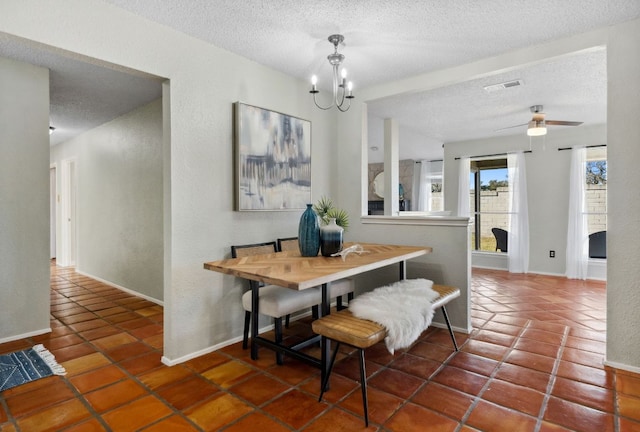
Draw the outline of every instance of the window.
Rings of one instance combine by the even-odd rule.
[[[588,148],[576,148],[572,149],[569,189],[569,193],[566,271],[568,278],[587,279],[589,268],[589,258],[606,258],[606,233],[607,225],[606,194],[607,172],[606,149],[602,147],[592,147]]]
[[[443,164],[442,160],[428,161],[424,160],[415,162],[414,174],[413,195],[411,210],[420,211],[442,211],[444,207],[443,204],[443,176],[442,174]]]
[[[443,189],[442,161],[431,162],[432,168],[432,172],[431,172],[428,180],[431,191],[429,198],[428,211],[440,211],[444,210]]]
[[[433,177],[431,185],[431,202],[430,207],[431,211],[444,211],[443,189],[442,178],[442,174],[438,177]]]
[[[471,249],[474,250],[496,252],[498,245],[491,229],[496,228],[507,231],[509,224],[509,198],[507,161],[506,157],[498,159],[472,160],[470,167],[470,207],[473,218]],[[498,252],[506,252],[505,249]]]
[[[606,147],[593,147],[587,149],[586,175],[585,204],[586,213],[587,217],[588,233],[590,235],[597,232],[607,230],[607,158]]]

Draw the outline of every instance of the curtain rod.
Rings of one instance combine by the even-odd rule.
[[[426,160],[426,162],[441,162],[444,160],[442,159],[438,159],[434,160]],[[415,161],[415,163],[421,163],[424,161]]]
[[[598,145],[593,145],[583,146],[586,148],[606,147],[608,145],[606,144],[600,144]],[[558,148],[558,151],[571,150],[574,148],[572,147],[566,147],[562,148]]]
[[[517,152],[512,152],[510,153],[505,153],[489,154],[485,155],[467,156],[470,158],[480,158],[485,157],[502,156],[506,156],[506,155],[515,153]],[[532,153],[532,150],[526,150],[522,152],[525,153]],[[462,158],[460,157],[455,157],[455,160],[459,160]]]

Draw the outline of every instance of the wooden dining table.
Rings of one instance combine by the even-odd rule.
[[[304,257],[297,251],[287,251],[207,262],[203,264],[205,269],[260,282],[285,287],[296,290],[302,290],[322,286],[321,310],[323,316],[330,313],[330,286],[331,282],[395,264],[399,264],[399,280],[404,279],[406,274],[406,261],[432,252],[431,247],[360,243],[362,253],[350,253],[345,258],[324,256]],[[258,359],[258,347],[263,346],[321,368],[322,383],[327,372],[330,347],[330,341],[321,337],[321,360],[300,351],[301,349],[318,340],[307,340],[292,346],[286,346],[259,336],[258,331],[259,297],[259,287],[253,283],[251,321],[251,359]],[[355,244],[345,243],[345,249]]]

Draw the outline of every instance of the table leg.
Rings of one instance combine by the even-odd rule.
[[[325,382],[325,378],[328,374],[328,372],[331,344],[330,340],[323,336],[322,335],[320,344],[321,348],[321,386]],[[330,300],[329,295],[330,287],[330,283],[322,284],[322,309],[321,313],[323,317],[330,314]],[[323,390],[328,390],[329,385],[327,382],[327,388]],[[323,389],[321,387],[321,392]]]
[[[321,316],[325,316],[330,314],[330,289],[331,283],[324,283],[326,284],[322,284],[322,295]]]
[[[405,280],[406,276],[406,263],[405,261],[401,261],[399,264],[399,280]]]
[[[257,282],[255,283],[251,282],[251,289],[252,293],[251,298],[252,305],[251,314],[251,360],[258,360],[258,345],[255,341],[258,336],[259,321],[259,286]]]

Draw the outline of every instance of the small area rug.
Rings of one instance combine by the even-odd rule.
[[[430,324],[434,314],[432,302],[440,295],[432,289],[433,281],[425,279],[409,279],[397,282],[391,285],[380,287],[358,296],[354,300],[349,302],[349,309],[354,316],[376,322],[386,328],[387,332],[385,343],[391,355],[395,350],[409,347]]]
[[[24,350],[8,354],[0,355],[0,391],[1,391],[42,378],[54,375],[66,375],[65,369],[57,363],[53,355],[42,344],[38,344],[31,348]]]

